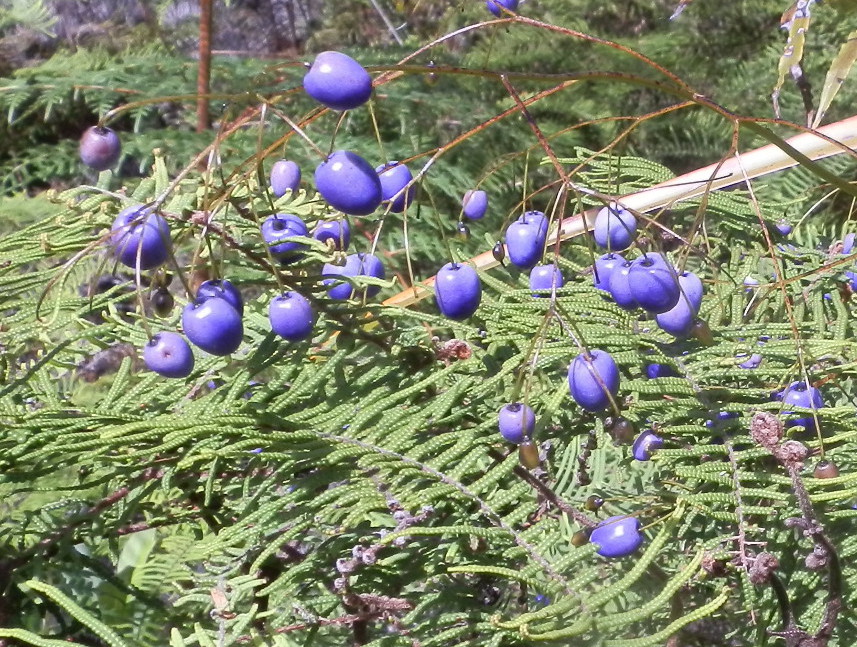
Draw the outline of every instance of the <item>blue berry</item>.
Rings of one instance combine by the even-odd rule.
[[[785,404],[809,409],[818,410],[825,406],[821,393],[816,387],[809,385],[802,381],[798,381],[791,384],[784,392],[781,399]],[[808,431],[815,431],[815,421],[812,415],[807,416],[788,420],[785,425],[789,427],[798,425],[802,426]],[[784,415],[790,415],[792,411],[784,411]]]
[[[382,279],[386,277],[383,265],[375,255],[363,253],[347,255],[345,266],[326,264],[322,268],[323,284],[328,286],[328,293],[331,298],[339,300],[350,299],[353,295],[353,288],[351,284],[336,279],[341,276],[351,277],[362,276],[370,276]],[[380,291],[379,286],[367,286],[367,297],[372,297]]]
[[[525,404],[521,403],[508,404],[501,408],[499,415],[498,425],[502,436],[507,441],[515,444],[519,444],[532,437],[532,434],[535,427],[535,416],[532,408]]]
[[[121,153],[121,143],[115,132],[110,128],[98,126],[93,126],[86,130],[81,138],[79,146],[79,153],[81,161],[86,165],[96,171],[104,171],[112,168],[116,165]]]
[[[350,226],[347,220],[344,217],[336,220],[319,222],[316,226],[313,235],[314,238],[322,242],[332,241],[333,248],[340,251],[344,251],[349,247],[351,235]]]
[[[680,293],[675,272],[667,260],[660,254],[649,254],[633,261],[628,271],[628,285],[631,293],[639,305],[648,312],[656,314],[666,312],[675,306],[679,299]]]
[[[610,274],[609,281],[609,291],[617,305],[624,309],[629,310],[636,309],[639,305],[631,289],[629,282],[629,275],[633,262],[624,262],[615,267]]]
[[[196,299],[200,301],[213,297],[219,297],[224,299],[233,306],[239,315],[243,315],[244,309],[244,305],[243,298],[239,290],[229,281],[225,279],[216,279],[203,282],[197,290]]]
[[[341,150],[333,153],[315,169],[315,178],[316,188],[326,202],[336,209],[350,215],[363,216],[373,213],[382,202],[382,186],[377,172],[366,160],[354,152]]]
[[[303,80],[304,89],[310,96],[331,109],[344,111],[356,108],[367,102],[372,92],[372,80],[369,74],[356,60],[345,54],[334,51],[326,51],[318,54]]]
[[[171,247],[170,230],[166,220],[150,208],[135,205],[123,209],[114,220],[111,231],[111,242],[119,261],[128,267],[136,268],[139,255],[139,266],[141,270],[151,269],[164,263],[168,258]]]
[[[677,377],[677,374],[671,366],[667,364],[653,363],[646,365],[645,370],[646,374],[649,379],[654,379],[666,377]]]
[[[272,191],[277,198],[282,197],[287,191],[296,192],[299,187],[301,179],[301,171],[299,166],[294,162],[289,160],[281,159],[274,163],[270,175],[270,182]]]
[[[476,272],[471,266],[459,263],[448,263],[441,268],[436,277],[435,288],[438,307],[443,315],[453,320],[463,320],[475,313],[481,300],[481,284]]]
[[[610,406],[610,398],[617,396],[619,384],[619,373],[617,365],[610,354],[603,350],[593,349],[587,358],[586,353],[581,353],[571,362],[568,371],[568,379],[570,392],[575,402],[587,411],[600,411]]]
[[[788,236],[792,231],[792,225],[784,219],[780,219],[775,225],[776,230],[783,236]]]
[[[557,266],[552,264],[548,265],[537,265],[531,271],[529,281],[531,290],[558,290],[563,287],[564,283],[563,275]],[[539,294],[534,292],[533,297],[548,296],[545,294]]]
[[[598,547],[596,551],[599,555],[609,558],[615,558],[624,557],[632,554],[642,545],[643,537],[640,531],[640,523],[637,518],[619,515],[607,518],[595,527],[590,536],[590,542]]]
[[[389,210],[394,213],[401,213],[412,203],[414,196],[414,186],[410,187],[403,193],[394,199],[413,179],[412,173],[407,166],[397,161],[391,161],[386,164],[380,166],[375,169],[379,176],[382,192],[382,201],[387,202],[393,200]]]
[[[308,300],[297,292],[289,291],[272,299],[269,305],[269,319],[273,332],[291,342],[303,341],[311,336],[315,320],[315,314]]]
[[[610,252],[596,259],[594,264],[593,283],[596,288],[605,291],[609,291],[609,283],[613,270],[625,263],[625,259],[619,254]]]
[[[307,226],[301,218],[293,214],[286,214],[282,213],[270,216],[262,223],[261,230],[263,238],[269,246],[272,254],[284,261],[291,261],[299,259],[306,246],[302,243],[295,241],[278,242],[286,238],[308,236]]]
[[[513,12],[517,10],[519,0],[485,0],[486,7],[494,16],[500,17],[503,13],[503,8]]]
[[[192,343],[204,351],[214,355],[222,356],[231,354],[240,346],[243,336],[243,324],[240,315],[227,300],[219,297],[212,297],[204,300],[191,303],[184,308],[182,315],[182,326],[185,334]]]
[[[462,201],[463,215],[469,219],[476,220],[483,218],[487,211],[488,203],[488,198],[487,193],[483,190],[468,190],[464,195]]]
[[[636,461],[649,461],[653,452],[663,446],[664,440],[649,428],[640,433],[632,445],[632,455]]]
[[[631,246],[636,235],[637,223],[635,216],[623,207],[614,204],[600,210],[597,215],[593,232],[596,243],[603,248],[613,251],[621,251]]]
[[[153,336],[151,340],[146,344],[143,350],[144,361],[147,368],[165,377],[174,378],[185,378],[192,372],[194,365],[194,358],[191,350],[186,340],[176,332],[160,332]]]
[[[547,235],[548,222],[544,214],[538,211],[531,211],[523,214],[520,218],[509,225],[506,232],[506,247],[510,261],[515,265],[523,269],[531,269],[538,263],[543,253]]]

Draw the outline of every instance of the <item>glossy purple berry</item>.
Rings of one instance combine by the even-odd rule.
[[[317,223],[313,235],[314,238],[322,242],[331,241],[334,249],[341,251],[346,250],[350,244],[351,235],[350,226],[347,220],[344,217],[339,219],[330,221],[324,221]]]
[[[391,161],[376,168],[382,188],[382,199],[385,203],[392,200],[390,211],[394,213],[401,213],[412,203],[414,196],[414,186],[409,187],[406,191],[394,199],[413,179],[412,173],[405,164],[395,161]]]
[[[763,359],[762,354],[751,354],[748,359],[738,365],[741,367],[741,368],[751,370],[758,368],[761,363]]]
[[[326,264],[322,268],[323,284],[328,287],[328,293],[331,298],[339,300],[352,298],[354,290],[350,283],[340,281],[336,277],[344,276],[348,277],[367,276],[384,279],[385,275],[383,264],[375,255],[363,253],[347,255],[345,266]],[[368,286],[366,292],[368,297],[372,297],[380,291],[380,286]]]
[[[139,205],[135,205],[122,210],[114,220],[111,231],[111,242],[118,260],[127,267],[136,268],[138,259],[140,269],[145,270],[160,266],[168,259],[171,246],[169,225],[164,218],[150,209]]]
[[[678,375],[670,364],[652,363],[646,365],[645,369],[646,375],[649,379],[654,379],[668,377],[677,377]]]
[[[701,280],[697,275],[689,271],[685,271],[678,275],[678,277],[681,294],[680,300],[686,300],[694,312],[698,313],[701,307],[702,299],[704,291],[704,287]]]
[[[594,239],[599,246],[614,251],[621,251],[631,246],[636,235],[637,225],[636,217],[626,209],[612,203],[609,207],[604,207],[598,212],[593,230]]]
[[[521,403],[513,403],[503,406],[499,413],[499,420],[498,424],[500,432],[504,439],[515,444],[519,444],[532,437],[532,434],[535,427],[535,416],[532,408],[525,404]]]
[[[325,51],[317,55],[303,80],[304,89],[310,96],[329,108],[342,111],[356,108],[367,102],[372,92],[372,80],[370,75],[356,60],[345,54],[335,51]]]
[[[435,288],[437,304],[439,309],[444,316],[454,320],[463,320],[474,314],[480,304],[482,291],[479,278],[475,270],[469,265],[458,263],[448,263],[441,268],[436,277]]]
[[[784,404],[815,410],[821,409],[825,406],[821,393],[816,387],[809,385],[802,381],[798,381],[791,384],[784,392],[781,398]],[[799,425],[804,427],[807,431],[811,431],[815,430],[815,421],[812,415],[791,419],[786,422],[786,426],[790,427]],[[790,415],[792,411],[784,411],[784,415]]]
[[[601,290],[608,291],[610,278],[614,269],[625,263],[625,259],[620,254],[609,252],[596,259],[594,264],[593,279],[593,283],[596,288]]]
[[[791,233],[793,228],[791,224],[784,219],[780,219],[775,225],[775,229],[783,236],[787,236]]]
[[[557,290],[563,287],[564,283],[563,275],[557,266],[551,264],[549,265],[537,265],[531,271],[529,279],[530,290]],[[548,296],[547,294],[539,294],[534,292],[533,297]]]
[[[96,171],[104,171],[112,168],[116,165],[121,153],[121,143],[116,133],[110,128],[98,126],[93,126],[86,130],[81,138],[79,146],[79,153],[81,161],[86,165]]]
[[[212,297],[201,301],[196,301],[187,305],[182,312],[182,326],[185,334],[190,341],[199,348],[213,355],[223,356],[231,354],[240,346],[243,336],[243,325],[241,316],[227,300],[219,297]]]
[[[295,241],[282,241],[286,238],[309,236],[307,226],[301,218],[293,214],[280,213],[270,216],[262,223],[261,230],[264,241],[269,245],[271,253],[282,260],[290,261],[300,259],[300,252],[305,250],[305,244]]]
[[[586,353],[579,354],[570,364],[568,372],[568,382],[571,395],[575,402],[587,411],[599,411],[609,407],[611,398],[617,396],[619,384],[619,373],[617,365],[610,354],[603,350],[593,349],[587,358]]]
[[[199,287],[196,296],[197,301],[202,301],[209,298],[216,297],[223,298],[237,311],[239,315],[243,315],[244,309],[244,305],[243,298],[239,290],[227,279],[214,279],[203,282]]]
[[[632,446],[632,455],[635,460],[640,461],[649,461],[654,451],[662,447],[664,442],[663,439],[650,429],[646,429],[638,435]]]
[[[373,213],[382,202],[382,186],[377,172],[366,160],[354,152],[341,150],[333,153],[316,168],[315,175],[316,188],[326,202],[336,209],[350,215],[363,216]]]
[[[308,300],[298,292],[290,291],[273,298],[269,306],[269,319],[273,332],[291,342],[303,341],[311,336],[316,316]]]
[[[854,248],[855,240],[855,233],[852,232],[845,235],[843,239],[841,254],[843,255],[847,255],[851,254]]]
[[[519,0],[485,0],[486,8],[495,16],[500,17],[503,13],[503,9],[513,12],[517,11]]]
[[[636,309],[639,305],[632,292],[629,283],[629,273],[633,263],[631,262],[625,262],[616,266],[610,274],[609,283],[609,291],[617,305],[624,309],[629,310]]]
[[[465,192],[462,202],[463,215],[467,218],[473,220],[477,220],[483,218],[487,211],[488,203],[488,198],[487,193],[483,190],[469,190]]]
[[[637,518],[620,515],[607,518],[596,526],[592,531],[590,537],[590,542],[597,546],[596,552],[603,557],[612,558],[626,557],[632,554],[642,545],[643,537],[640,531],[640,523]]]
[[[661,254],[650,254],[634,260],[628,270],[628,286],[633,297],[642,308],[653,314],[664,313],[674,307],[679,300],[680,292],[675,271],[669,263]]]
[[[548,228],[548,221],[544,214],[538,211],[530,211],[525,213],[517,220],[510,224],[506,231],[506,247],[509,259],[516,266],[523,269],[531,269],[538,263],[544,250]]]
[[[155,334],[143,349],[144,362],[147,368],[165,377],[174,378],[185,378],[192,372],[194,365],[194,359],[191,349],[184,337],[177,333],[168,331]]]
[[[294,161],[282,159],[274,163],[271,170],[270,177],[271,188],[274,195],[278,198],[286,194],[287,191],[296,192],[299,187],[301,179],[301,172],[300,168]]]
[[[697,320],[696,312],[690,308],[686,300],[681,297],[674,307],[666,312],[655,315],[656,324],[663,330],[678,339],[683,339],[691,335],[694,325]]]

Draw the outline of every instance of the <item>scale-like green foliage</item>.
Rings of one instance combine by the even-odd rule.
[[[154,153],[139,182],[102,173],[97,183],[49,193],[51,211],[0,236],[0,513],[0,638],[31,645],[344,645],[664,645],[778,644],[770,629],[845,647],[857,639],[851,608],[857,603],[855,500],[855,356],[851,288],[842,273],[855,261],[832,246],[846,233],[851,200],[820,184],[817,167],[806,167],[672,206],[643,220],[646,250],[670,244],[664,230],[688,242],[671,252],[672,260],[704,277],[706,294],[700,314],[714,334],[676,342],[647,319],[620,309],[591,285],[592,244],[576,237],[545,253],[564,271],[568,284],[553,297],[533,298],[523,273],[500,267],[480,272],[485,292],[476,316],[460,324],[442,318],[429,300],[409,307],[371,300],[332,304],[319,283],[319,262],[335,260],[325,245],[313,245],[300,262],[284,267],[270,259],[259,234],[259,223],[272,212],[292,212],[312,223],[331,214],[312,190],[274,200],[263,184],[272,160],[300,149],[279,115],[286,114],[324,150],[336,119],[328,114],[311,124],[305,100],[258,91],[234,98],[246,111],[227,111],[218,131],[196,139],[193,152],[167,146]],[[663,163],[588,139],[558,119],[550,102],[588,100],[582,82],[532,104],[531,122],[519,119],[514,92],[474,64],[475,78],[440,64],[438,85],[427,86],[418,70],[378,88],[372,107],[379,129],[376,139],[367,107],[344,119],[336,143],[429,166],[416,203],[404,214],[353,219],[357,250],[376,248],[389,268],[382,298],[430,275],[452,256],[463,260],[500,236],[508,219],[536,205],[556,219],[603,203],[594,197],[632,194],[674,177]],[[247,298],[244,343],[230,358],[197,354],[197,366],[187,380],[167,380],[143,369],[140,350],[152,333],[178,326],[180,307],[161,320],[146,306],[153,285],[168,282],[163,269],[143,276],[117,268],[107,235],[114,216],[131,201],[156,204],[171,226],[176,251],[167,268],[179,307],[201,268],[239,284]],[[568,395],[566,368],[583,347],[608,349],[623,375],[617,407],[639,430],[654,426],[667,442],[649,462],[632,461],[627,439],[614,438],[606,414],[585,414]],[[789,446],[762,434],[762,412],[776,431],[788,416],[770,394],[804,378],[821,386],[827,406],[814,412],[821,433],[786,429]],[[607,515],[637,515],[645,526],[643,548],[630,558],[604,559],[574,535]],[[270,332],[266,305],[283,288],[301,290],[320,313],[312,342],[288,344]],[[410,130],[422,101],[470,85],[490,102],[455,124],[456,133]],[[495,430],[499,408],[523,400],[536,411],[541,466],[529,472]],[[484,177],[493,209],[471,241],[452,241],[458,195]],[[475,42],[476,49],[534,32],[555,45],[577,40],[530,25],[512,25]],[[568,79],[524,73],[504,77],[523,97]],[[621,117],[638,120],[638,145],[673,121],[674,114],[649,120],[643,111]],[[845,156],[820,163],[823,172],[847,179],[856,165]],[[694,108],[728,136],[735,123],[702,102]],[[648,380],[643,369],[649,361],[672,365],[677,377]],[[784,248],[772,224],[784,215],[799,227]],[[821,453],[841,471],[835,479],[812,476]],[[637,63],[628,63],[628,85],[653,90]],[[556,164],[583,193],[562,190]],[[105,292],[93,289],[105,274],[122,279]],[[586,508],[590,494],[606,499],[598,514]],[[741,367],[751,353],[761,356],[757,369]],[[664,81],[670,101],[684,90]],[[297,158],[318,160],[310,145]],[[604,73],[591,83],[610,86]]]

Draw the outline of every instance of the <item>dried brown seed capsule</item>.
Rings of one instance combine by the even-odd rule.
[[[519,463],[525,468],[530,470],[535,469],[540,465],[539,451],[537,446],[531,440],[526,440],[518,446]]]
[[[814,477],[820,479],[826,479],[835,478],[840,475],[839,470],[835,463],[829,460],[821,460],[816,465],[814,472]]]
[[[593,512],[598,511],[602,507],[604,503],[604,499],[596,495],[590,495],[586,500],[584,504],[585,509]]]
[[[576,547],[581,547],[589,543],[590,533],[589,529],[583,529],[585,530],[580,530],[574,533],[571,538],[571,544]]]
[[[172,294],[165,288],[158,288],[150,295],[150,300],[155,313],[161,317],[167,317],[172,311],[175,304]]]
[[[492,255],[496,261],[502,264],[506,256],[505,247],[502,242],[498,241],[494,246],[492,250]]]
[[[613,439],[615,444],[626,444],[632,442],[636,435],[633,423],[620,416],[612,419],[606,426],[606,431]]]
[[[693,326],[691,330],[691,335],[695,337],[700,343],[706,346],[713,346],[715,342],[713,336],[712,332],[706,321],[698,320]]]

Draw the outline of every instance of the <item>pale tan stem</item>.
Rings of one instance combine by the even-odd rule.
[[[639,192],[618,198],[617,202],[631,210],[643,213],[662,208],[714,191],[796,166],[799,162],[773,143],[690,172]],[[800,133],[784,142],[813,161],[836,155],[857,147],[857,116],[817,129],[829,140],[809,132]],[[592,230],[598,208],[593,208],[563,219],[548,238],[547,246],[556,242],[557,233],[561,242]],[[430,289],[436,278],[432,277],[385,300],[383,305],[407,307],[433,294]],[[467,261],[479,271],[489,270],[499,264],[489,250]]]

